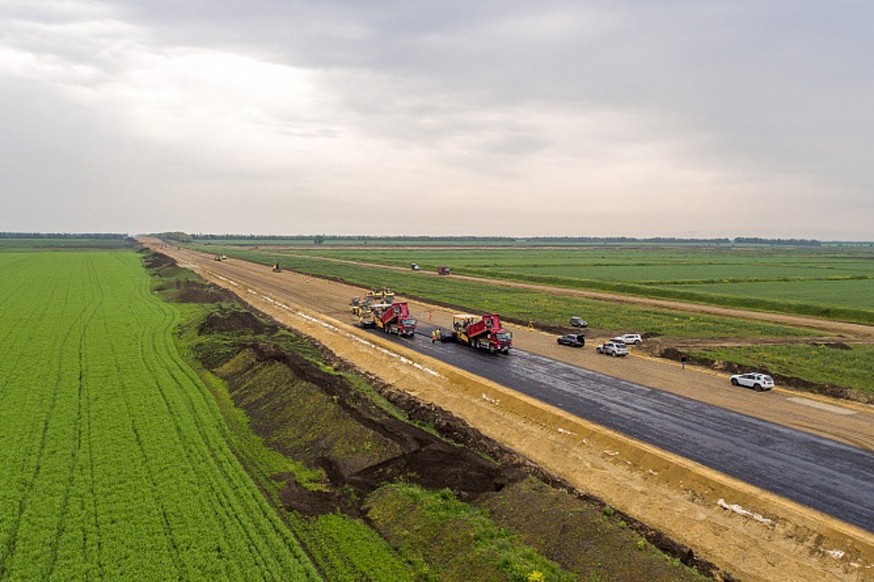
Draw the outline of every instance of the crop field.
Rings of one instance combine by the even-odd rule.
[[[269,250],[242,250],[228,248],[227,253],[232,256],[268,264],[278,261],[288,268],[316,275],[335,278],[366,287],[378,287],[389,285],[402,294],[450,305],[486,312],[498,312],[508,319],[524,324],[530,322],[540,325],[566,325],[569,314],[583,314],[592,326],[618,333],[625,329],[637,329],[661,335],[690,338],[703,337],[800,337],[814,334],[810,330],[760,322],[697,314],[679,313],[665,309],[652,309],[573,297],[560,297],[523,289],[502,287],[448,277],[425,277],[413,272],[389,272],[377,267],[328,261],[314,257],[289,256]]]
[[[6,251],[27,252],[38,252],[46,250],[119,250],[125,248],[130,248],[130,244],[122,237],[88,238],[78,238],[74,237],[54,238],[6,238],[0,237],[0,252]]]
[[[595,245],[570,248],[507,248],[471,249],[391,248],[367,249],[309,248],[274,252],[350,260],[408,268],[413,261],[430,272],[440,265],[451,266],[453,273],[540,283],[564,287],[611,291],[637,295],[811,315],[867,323],[874,323],[874,252],[869,248],[819,248],[717,247],[599,246]],[[210,246],[199,246],[203,250],[210,250]]]
[[[763,282],[746,282],[688,285],[679,285],[674,288],[697,292],[752,297],[767,297],[778,300],[807,303],[818,303],[874,311],[874,279],[857,279],[855,280],[804,280],[788,282],[775,281]]]
[[[135,252],[0,252],[0,487],[0,579],[22,580],[119,579],[318,579],[317,573],[288,529],[241,466],[228,442],[228,430],[208,389],[177,354],[171,337],[180,313],[151,295],[149,280]]]

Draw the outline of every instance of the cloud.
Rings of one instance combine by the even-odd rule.
[[[0,9],[0,94],[7,105],[0,113],[0,152],[15,165],[0,176],[0,192],[17,200],[14,213],[0,217],[1,230],[163,230],[288,232],[661,235],[874,238],[871,192],[874,173],[866,159],[874,118],[867,105],[872,98],[871,40],[862,26],[873,10],[862,3],[831,10],[811,2],[544,2],[412,3],[405,2],[171,1],[71,2],[6,2]],[[403,212],[403,220],[385,221],[387,207]]]

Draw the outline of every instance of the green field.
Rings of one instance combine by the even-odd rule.
[[[858,279],[856,280],[803,280],[788,282],[777,281],[761,282],[746,282],[688,285],[679,285],[674,288],[696,292],[747,297],[765,297],[786,302],[803,303],[815,303],[874,311],[874,279]]]
[[[530,273],[508,276],[493,265],[522,269],[523,258],[539,257],[544,263],[557,257],[592,257],[596,250],[561,250],[557,249],[511,250],[382,249],[373,251],[317,249],[304,252],[264,247],[258,248],[221,247],[229,255],[267,264],[279,261],[286,268],[369,287],[392,286],[398,293],[464,309],[498,312],[511,321],[545,327],[566,325],[568,315],[583,315],[593,329],[605,333],[633,332],[681,338],[767,338],[818,336],[821,332],[736,318],[717,317],[603,301],[550,295],[526,290],[412,272],[406,269],[414,261],[427,269],[431,259],[436,264],[449,264],[458,272],[529,280],[538,278]],[[668,298],[676,286],[703,302],[724,297],[733,289],[741,291],[734,302],[712,302],[756,309],[770,307],[774,310],[874,323],[873,279],[744,281],[679,286],[665,284],[673,275],[666,271],[660,287],[619,282],[556,280],[563,285],[621,290],[646,295],[650,290],[664,291]],[[714,357],[750,367],[767,370],[806,382],[849,388],[869,392],[874,388],[874,369],[866,358],[871,350],[857,346],[847,350],[822,350],[816,346],[800,345],[783,349],[775,346],[724,350]],[[772,263],[773,273],[783,276],[788,273],[778,269],[805,269],[807,274],[838,269],[858,275],[874,268],[869,249],[762,249],[760,261]],[[657,270],[656,261],[665,264],[664,269],[675,268],[683,257],[715,254],[722,257],[719,268],[726,275],[738,275],[738,258],[725,249],[700,251],[669,249],[616,249],[612,259],[626,263],[624,267],[611,264],[610,269],[642,268],[633,261],[651,260],[650,269]],[[370,260],[389,265],[405,267],[404,271],[326,260],[327,255],[333,259]],[[694,293],[694,289],[716,287],[723,295]],[[217,250],[216,247],[198,247],[202,250]],[[745,294],[744,288],[755,288]],[[798,264],[791,265],[794,256]]]
[[[16,251],[21,252],[40,252],[46,250],[118,250],[131,247],[131,243],[126,239],[121,237],[107,238],[66,237],[62,238],[6,238],[0,237],[0,252]]]
[[[241,466],[230,445],[230,433],[207,387],[176,353],[172,337],[180,312],[153,296],[139,256],[132,252],[0,252],[0,482],[0,579],[20,580],[123,579],[315,579],[319,577],[294,537]]]
[[[825,346],[788,346],[744,346],[692,351],[692,355],[717,360],[731,361],[751,369],[765,369],[772,373],[794,378],[799,378],[812,383],[853,389],[866,394],[874,394],[874,346],[848,346],[848,349],[837,349]]]
[[[509,320],[524,324],[530,322],[542,326],[566,326],[569,315],[581,315],[588,320],[591,326],[609,333],[619,333],[630,330],[658,335],[680,337],[770,337],[815,335],[809,330],[754,321],[637,307],[632,305],[570,297],[559,297],[529,290],[465,281],[450,277],[431,277],[408,271],[389,271],[376,267],[329,261],[315,257],[292,256],[269,250],[245,250],[226,248],[227,254],[270,265],[278,260],[287,268],[326,277],[339,279],[366,287],[389,285],[401,294],[448,305],[486,312],[497,312]]]
[[[434,249],[430,248],[378,249],[318,248],[278,250],[274,252],[359,261],[407,268],[413,261],[430,272],[440,265],[451,266],[453,273],[547,284],[562,287],[598,290],[745,308],[794,313],[874,324],[874,252],[869,248],[801,248],[673,246],[594,246],[569,248],[550,248]],[[213,245],[199,246],[202,250],[215,250]]]

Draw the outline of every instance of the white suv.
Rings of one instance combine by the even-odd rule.
[[[623,356],[628,356],[628,348],[623,342],[616,342],[611,340],[600,345],[596,346],[596,352],[600,354],[610,355],[614,357]]]
[[[621,342],[627,344],[634,344],[638,345],[642,343],[642,338],[640,334],[627,333],[616,337],[611,339],[610,341],[617,342]]]
[[[751,388],[757,391],[771,390],[774,386],[774,380],[768,375],[757,373],[748,373],[744,374],[734,375],[730,378],[732,386],[743,386]]]

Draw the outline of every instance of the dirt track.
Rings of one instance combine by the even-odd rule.
[[[581,290],[498,279],[493,279],[453,274],[453,279],[532,290],[549,295],[578,297],[680,311],[746,319],[815,329],[831,334],[838,338],[856,343],[874,343],[874,326],[795,315],[737,309],[704,304],[674,301],[604,292]],[[320,257],[321,260],[363,265],[370,267],[407,272],[406,268],[389,266],[338,259]],[[435,273],[422,271],[421,276],[440,276]],[[313,258],[310,256],[287,253],[291,256],[298,256],[302,258]]]
[[[407,368],[396,363],[397,369],[381,368],[397,386],[448,409],[460,411],[464,418],[483,432],[511,446],[577,486],[668,532],[679,540],[702,550],[709,559],[746,579],[775,579],[781,574],[797,579],[868,579],[872,572],[872,541],[866,533],[845,538],[835,534],[815,512],[774,528],[763,527],[728,513],[712,510],[718,477],[701,470],[675,469],[643,460],[635,447],[626,450],[623,438],[606,437],[598,431],[588,434],[585,426],[565,418],[567,429],[548,428],[556,422],[555,412],[539,411],[536,404],[522,400],[511,416],[491,405],[475,380],[451,371],[444,372],[455,388],[451,390],[437,381],[424,382]],[[727,379],[706,371],[687,369],[638,356],[619,361],[595,355],[591,349],[573,350],[556,346],[553,335],[515,328],[515,340],[518,347],[657,388],[667,390],[874,450],[874,425],[871,408],[821,399],[800,398],[785,392],[758,394],[728,386]],[[199,272],[246,297],[247,289],[227,281],[247,281],[272,296],[291,302],[348,322],[348,299],[361,291],[335,283],[289,273],[273,274],[264,266],[232,260],[215,264],[209,255],[164,248],[168,254],[195,266]],[[424,321],[447,326],[450,312],[421,304],[413,304],[414,315]],[[373,358],[371,350],[340,343],[337,354],[354,362]],[[762,501],[766,496],[750,491],[741,498],[727,500],[754,507],[756,502],[778,510],[783,504],[778,500]],[[838,548],[821,546],[849,539],[844,548],[851,560],[830,557],[826,552]],[[256,306],[281,320],[284,314],[255,297]],[[598,453],[605,437],[619,457]],[[508,394],[502,396],[509,403],[514,397]],[[308,333],[319,334],[317,326]],[[732,491],[744,491],[742,484]],[[498,386],[493,394],[503,394]]]

